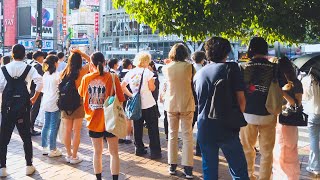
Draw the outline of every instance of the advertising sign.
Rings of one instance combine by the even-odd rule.
[[[4,28],[4,39],[5,37],[4,44],[6,46],[12,46],[16,43],[17,27],[17,8],[16,10],[17,4],[17,0],[6,0],[4,4],[3,3],[4,11],[4,18],[3,22]]]
[[[95,29],[95,35],[94,33],[95,37],[95,39],[99,32],[99,13],[96,12],[95,15],[95,25],[94,23]]]
[[[24,46],[27,50],[31,50],[34,49],[35,40],[31,39],[21,39],[17,41],[19,42],[18,43]],[[42,40],[43,44],[42,50],[52,50],[53,48],[53,40]]]
[[[43,8],[42,11],[42,37],[51,37],[51,39],[54,35],[54,27],[53,29],[54,23],[54,10],[51,8]],[[32,7],[31,12],[31,36],[35,36],[37,35],[36,22],[37,22],[36,19],[36,8]]]
[[[63,35],[66,36],[67,32],[67,0],[63,0],[63,11],[62,24],[63,28],[62,26],[63,31]]]

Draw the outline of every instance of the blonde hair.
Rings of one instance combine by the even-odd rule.
[[[141,52],[137,54],[136,55],[134,59],[133,64],[134,65],[140,67],[147,67],[151,61],[151,55],[147,52]]]

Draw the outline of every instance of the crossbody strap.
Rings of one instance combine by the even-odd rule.
[[[145,68],[142,73],[140,83],[138,92],[140,93],[142,87],[143,81],[143,79]]]
[[[31,66],[27,65],[27,66],[23,73],[19,78],[19,79],[24,80],[25,80],[28,74],[31,69]]]

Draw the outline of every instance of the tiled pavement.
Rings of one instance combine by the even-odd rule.
[[[33,137],[34,155],[34,164],[37,170],[33,176],[28,177],[24,175],[25,169],[24,153],[23,150],[22,143],[16,130],[14,133],[8,149],[8,171],[11,175],[6,179],[56,179],[60,180],[67,179],[74,179],[72,180],[81,179],[95,179],[93,174],[92,159],[93,149],[85,127],[82,130],[81,146],[80,144],[79,154],[84,160],[83,162],[77,165],[71,165],[64,162],[64,156],[56,158],[49,158],[41,154],[41,137]],[[123,144],[119,145],[120,149],[121,169],[120,179],[137,179],[141,180],[148,179],[184,179],[181,167],[179,169],[178,176],[169,176],[167,172],[167,143],[162,133],[161,138],[161,142],[163,153],[163,158],[159,161],[150,160],[148,156],[144,157],[138,157],[134,155],[134,144],[128,145]],[[308,149],[308,145],[300,148],[298,153],[301,155],[302,167],[301,165],[302,171],[300,179],[318,179],[315,177],[311,177],[305,170],[307,159]],[[220,179],[231,179],[227,167],[227,163],[221,154],[220,159],[219,173]],[[107,150],[105,147],[103,159],[103,177],[108,180],[111,179],[109,167],[109,158]],[[195,156],[194,161],[195,161],[194,170],[195,179],[202,179],[201,166],[201,158]],[[65,152],[62,145],[58,143],[58,146]],[[146,134],[144,138],[147,143],[148,141]]]

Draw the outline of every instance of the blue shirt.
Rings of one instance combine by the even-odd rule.
[[[198,105],[198,140],[202,143],[209,143],[220,142],[225,141],[235,136],[239,135],[239,129],[230,129],[223,126],[220,122],[223,120],[217,119],[209,119],[208,116],[210,109],[211,103],[211,99],[213,95],[214,89],[213,91],[214,86],[213,85],[216,81],[225,77],[226,73],[225,68],[226,68],[225,63],[214,63],[204,67],[195,74],[194,80],[194,84],[197,97]],[[244,85],[243,76],[237,63],[228,63],[228,66],[231,68],[229,76],[229,80],[231,81],[232,90],[230,91],[234,92],[234,98],[236,98],[235,94],[237,90],[238,91],[244,91],[245,87]]]

